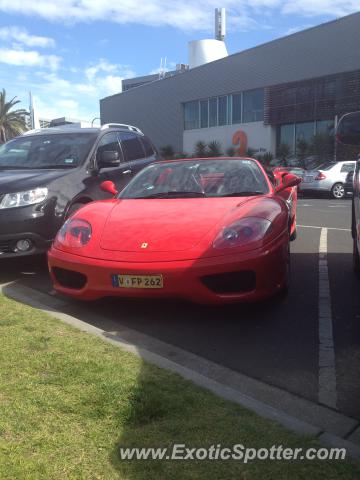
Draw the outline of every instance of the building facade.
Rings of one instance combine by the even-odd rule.
[[[162,79],[122,93],[100,100],[101,123],[116,122],[136,125],[152,138],[157,147],[171,145],[175,151],[192,153],[198,141],[209,142],[214,140],[221,143],[223,151],[233,146],[243,151],[249,148],[259,152],[271,151],[274,155],[279,144],[287,144],[294,154],[300,138],[308,142],[315,133],[329,132],[334,129],[336,119],[344,113],[360,109],[360,12],[331,22],[314,27],[265,44],[189,70],[180,75]]]

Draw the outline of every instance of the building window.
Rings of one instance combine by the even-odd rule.
[[[222,96],[218,98],[218,125],[220,126],[229,124],[228,123],[228,97],[226,96]]]
[[[201,118],[200,123],[201,128],[207,128],[209,125],[209,111],[208,100],[204,100],[200,101],[200,114]]]
[[[280,125],[280,133],[279,144],[285,144],[289,146],[292,152],[294,151],[295,135],[295,129],[294,124],[288,124],[284,125]]]
[[[185,130],[195,129],[199,128],[199,123],[200,125],[199,118],[199,101],[191,101],[193,102],[188,102],[184,104],[184,126]]]
[[[242,120],[244,123],[260,121],[263,121],[264,115],[264,89],[256,89],[258,90],[247,91],[243,93],[243,116]]]
[[[308,122],[304,123],[297,123],[296,126],[296,145],[299,140],[304,140],[308,143],[310,142],[312,138],[315,133],[315,126],[314,122]]]
[[[213,98],[209,99],[209,127],[212,127],[217,126],[218,122],[217,120],[218,114],[218,104],[216,96],[215,98]]]
[[[334,120],[318,120],[316,123],[316,133],[322,133],[333,134],[334,132],[335,125]]]
[[[232,97],[232,123],[234,124],[241,123],[242,121],[242,94],[240,93],[238,94],[233,94]]]

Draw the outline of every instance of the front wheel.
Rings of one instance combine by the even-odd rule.
[[[332,187],[331,192],[333,198],[338,199],[343,199],[345,196],[345,189],[343,184],[341,183],[337,183]]]

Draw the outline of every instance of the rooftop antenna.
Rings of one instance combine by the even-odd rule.
[[[226,34],[226,13],[225,8],[216,8],[215,11],[215,39],[223,42]]]

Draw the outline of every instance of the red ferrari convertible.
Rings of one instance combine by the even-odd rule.
[[[49,267],[55,289],[62,293],[84,300],[90,300],[108,296],[137,297],[177,297],[201,303],[226,303],[265,298],[286,289],[289,279],[289,242],[296,229],[296,186],[301,180],[292,174],[283,175],[276,185],[272,183],[262,167],[256,160],[247,158],[206,158],[156,162],[138,173],[119,195],[112,182],[103,182],[102,188],[113,194],[115,198],[88,204],[76,212],[61,228],[48,255]]]

